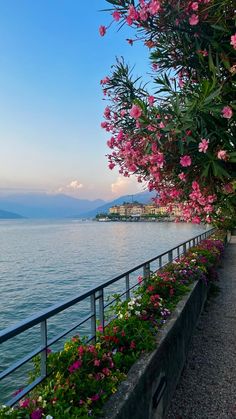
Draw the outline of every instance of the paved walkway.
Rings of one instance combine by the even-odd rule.
[[[233,236],[229,245],[227,246],[223,263],[223,268],[219,268],[219,282],[216,284],[220,287],[220,291],[217,296],[211,297],[201,317],[191,343],[188,357],[186,365],[172,401],[167,419],[236,419],[236,236]]]

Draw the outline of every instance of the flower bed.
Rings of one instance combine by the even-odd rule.
[[[116,392],[119,384],[125,377],[130,368],[144,352],[150,352],[156,347],[156,335],[183,296],[188,292],[193,282],[200,280],[205,284],[217,277],[215,269],[223,252],[223,236],[218,236],[202,242],[188,251],[186,255],[168,265],[162,270],[152,274],[149,280],[144,281],[139,277],[140,285],[130,300],[123,302],[118,300],[112,311],[117,317],[103,330],[99,326],[99,335],[96,344],[85,344],[77,335],[65,344],[63,351],[55,353],[50,353],[48,357],[50,376],[27,397],[22,400],[16,408],[12,409],[6,407],[0,410],[0,418],[10,417],[15,418],[49,419],[54,418],[76,418],[99,417],[105,403],[112,394]],[[37,375],[40,360],[36,359],[35,364],[35,375]]]

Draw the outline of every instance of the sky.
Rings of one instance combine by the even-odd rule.
[[[125,38],[133,36],[128,29],[117,30],[117,26],[112,26],[105,37],[100,36],[98,30],[100,25],[109,25],[112,15],[101,11],[110,7],[106,0],[0,0],[0,173],[0,193],[29,192],[65,193],[80,198],[109,200],[126,193],[131,194],[140,191],[140,186],[135,179],[127,179],[119,176],[118,170],[109,171],[105,155],[109,152],[106,142],[109,137],[100,126],[105,105],[99,80],[109,74],[111,65],[115,62],[115,57],[124,57],[125,61],[135,66],[135,74],[139,75],[148,71],[148,51],[140,44],[129,46]]]

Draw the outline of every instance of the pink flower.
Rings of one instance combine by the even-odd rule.
[[[95,366],[99,367],[100,365],[100,360],[99,359],[95,359],[94,362],[94,366]]]
[[[201,220],[200,217],[196,216],[192,218],[192,223],[199,224],[200,224]]]
[[[119,21],[121,17],[121,15],[117,10],[115,11],[114,11],[112,15],[115,21]]]
[[[126,19],[131,19],[126,23],[131,24],[132,24],[133,19],[134,20],[138,20],[139,16],[139,13],[138,12],[133,5],[130,5],[129,7],[128,14],[128,18]]]
[[[236,32],[234,36],[233,34],[231,37],[231,41],[230,44],[232,45],[235,50],[236,48]]]
[[[147,7],[142,7],[144,8],[140,9],[139,14],[140,20],[145,21],[147,20],[149,15],[148,12]]]
[[[117,140],[120,141],[123,139],[124,135],[123,131],[121,130],[120,130],[117,136]]]
[[[204,211],[207,213],[209,213],[213,212],[214,209],[212,205],[209,204],[204,207]]]
[[[91,400],[94,401],[95,401],[99,400],[100,396],[98,394],[94,394],[96,395],[91,396]]]
[[[160,9],[160,2],[157,0],[152,0],[149,6],[149,11],[151,15],[155,15]]]
[[[159,69],[159,65],[157,63],[153,63],[152,65],[152,69],[155,71],[157,71]]]
[[[191,166],[192,160],[191,162],[191,157],[187,155],[184,156],[180,158],[180,162],[181,166],[186,167]]]
[[[111,164],[110,162],[108,166],[109,168],[111,171],[115,166],[115,164],[111,162]]]
[[[149,96],[148,98],[148,102],[151,107],[154,103],[155,101],[155,100],[154,96]]]
[[[103,374],[107,376],[109,376],[111,372],[110,371],[108,368],[103,368],[102,371]]]
[[[84,352],[84,348],[81,344],[78,348],[78,352],[80,356],[82,356]]]
[[[129,45],[130,44],[132,46],[134,41],[133,40],[128,38],[129,39],[126,39]]]
[[[72,373],[76,370],[80,368],[82,365],[82,361],[80,360],[75,361],[71,366],[70,365],[68,369],[70,373]]]
[[[191,9],[195,11],[199,10],[198,9],[198,3],[197,2],[193,2],[191,5]]]
[[[196,14],[192,14],[190,18],[189,19],[189,24],[192,26],[194,26],[198,24],[199,22],[199,18]]]
[[[185,181],[186,181],[186,175],[183,173],[185,172],[181,172],[178,176],[180,180]]]
[[[228,183],[224,185],[224,191],[227,193],[233,193],[234,191],[232,183]]]
[[[138,277],[138,283],[141,284],[143,280],[143,278],[140,274]]]
[[[209,140],[203,139],[201,139],[201,143],[200,141],[198,148],[200,153],[201,152],[206,153],[206,152],[208,148]]]
[[[228,158],[227,151],[223,150],[219,150],[217,154],[217,158],[221,160],[225,160],[225,162]]]
[[[199,191],[200,187],[199,189],[199,183],[197,181],[193,181],[192,184],[192,189],[196,191]]]
[[[33,411],[30,416],[31,419],[41,419],[42,417],[42,411],[41,409],[37,409]]]
[[[132,340],[130,344],[130,349],[135,349],[136,346],[135,341]]]
[[[100,81],[101,86],[102,85],[107,84],[110,80],[110,79],[107,75],[105,78]]]
[[[142,111],[139,106],[135,105],[133,105],[129,112],[131,117],[136,118],[134,119],[138,119],[142,114]]]
[[[104,114],[105,118],[110,119],[111,112],[109,107],[107,106],[104,111]]]
[[[99,27],[99,30],[100,36],[104,36],[106,33],[106,27],[102,25]]]
[[[222,116],[227,119],[230,119],[232,117],[233,113],[232,109],[230,108],[232,107],[226,106],[225,106],[222,111]]]
[[[99,325],[97,328],[97,329],[99,332],[103,332],[104,329],[102,325]]]
[[[28,407],[30,403],[30,399],[28,397],[27,399],[21,400],[19,402],[19,406],[23,408],[27,408]]]

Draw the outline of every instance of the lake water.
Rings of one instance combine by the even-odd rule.
[[[126,222],[101,222],[70,220],[42,221],[28,220],[0,221],[0,330],[65,299],[75,296],[135,266],[204,231],[203,227],[184,223]],[[0,353],[0,370],[2,370],[18,356],[27,353],[27,348],[22,339],[15,338],[15,344],[5,343]],[[67,316],[61,315],[60,319],[56,321],[52,320],[49,331],[53,336],[61,330],[61,326],[68,326],[78,314],[78,308],[68,311]],[[38,344],[38,329],[30,337],[26,335],[27,341]]]

